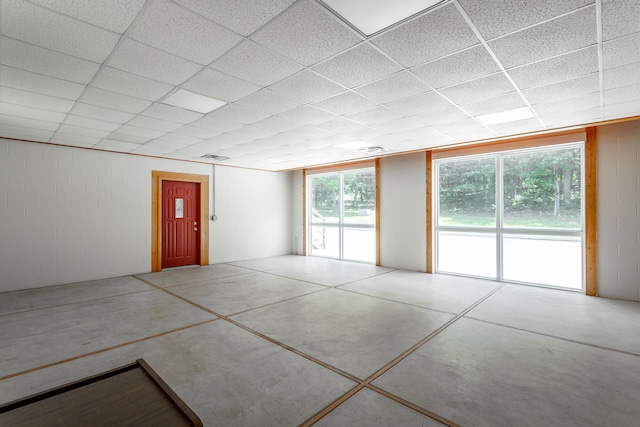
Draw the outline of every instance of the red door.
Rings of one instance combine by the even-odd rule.
[[[163,217],[162,222],[162,268],[199,264],[200,260],[200,223],[200,184],[188,182],[162,181],[162,188],[163,195],[162,202]]]

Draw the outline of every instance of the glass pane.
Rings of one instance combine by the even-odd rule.
[[[503,260],[504,279],[509,280],[541,284],[576,289],[582,289],[582,242],[580,237],[511,236],[505,236],[503,240],[504,250]]]
[[[340,257],[339,227],[311,226],[311,255],[338,258]]]
[[[310,189],[312,200],[311,207],[312,223],[339,223],[339,195],[340,181],[338,173],[333,175],[313,176],[312,175]]]
[[[504,180],[504,227],[511,227],[581,229],[581,148],[557,149],[540,152],[509,155],[504,156],[503,170]]]
[[[438,271],[485,277],[490,278],[496,278],[496,241],[495,234],[477,234],[446,232],[438,232]]]
[[[482,226],[495,226],[495,157],[481,159],[445,162],[439,163],[439,225]]]
[[[356,171],[343,174],[343,189],[344,193],[343,197],[344,223],[375,224],[375,172],[371,169],[364,169]]]
[[[349,260],[360,261],[364,262],[375,263],[376,248],[375,233],[375,229],[351,229],[345,228],[343,232],[344,234],[344,251],[343,258]]]
[[[181,198],[176,198],[175,201],[175,218],[180,219],[180,218],[184,218],[184,200]]]

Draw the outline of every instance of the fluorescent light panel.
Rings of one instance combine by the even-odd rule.
[[[363,33],[368,36],[388,27],[426,9],[444,0],[404,0],[400,1],[378,0],[322,0],[328,6]]]
[[[523,107],[517,109],[509,110],[497,113],[488,114],[474,117],[479,121],[486,126],[499,124],[517,121],[532,118],[535,116],[529,107]]]
[[[162,101],[163,103],[193,111],[204,113],[208,113],[226,104],[226,102],[218,100],[181,89],[180,89]]]

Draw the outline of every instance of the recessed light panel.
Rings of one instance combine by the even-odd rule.
[[[181,89],[180,89],[162,101],[163,103],[202,113],[208,113],[226,104],[226,102],[218,100]]]
[[[400,1],[378,0],[322,0],[326,4],[343,18],[350,23],[364,34],[368,36],[373,34],[443,1],[444,0],[404,0]]]
[[[488,114],[475,117],[479,122],[486,126],[505,123],[517,121],[535,117],[533,113],[529,107],[516,108],[518,109],[509,110],[497,113]]]

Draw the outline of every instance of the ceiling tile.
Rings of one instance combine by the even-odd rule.
[[[136,114],[111,109],[84,103],[78,103],[74,108],[72,113],[76,115],[108,121],[122,124],[132,119]]]
[[[430,90],[428,86],[421,82],[407,71],[402,71],[361,87],[357,88],[356,92],[381,103],[389,103],[404,98],[413,96]]]
[[[481,45],[413,68],[410,70],[417,76],[430,85],[435,88],[439,88],[468,81],[500,71],[500,69],[498,65],[484,47]]]
[[[74,101],[66,99],[20,90],[5,86],[0,86],[0,102],[4,102],[38,108],[65,113],[69,112],[74,105]]]
[[[638,112],[640,112],[640,100],[636,100],[610,105],[605,106],[605,116],[610,119],[615,118],[634,116],[638,115]]]
[[[573,111],[567,114],[559,114],[546,117],[543,118],[544,123],[550,128],[556,128],[582,124],[595,122],[603,119],[601,107],[591,107],[576,111]]]
[[[480,1],[474,0],[460,0],[460,4],[484,38],[488,40],[545,21],[593,3],[595,0],[564,0],[560,1],[554,0],[519,1],[487,0]]]
[[[620,66],[627,65],[636,62],[640,62],[640,32],[603,43],[603,63],[604,69],[614,68]]]
[[[442,89],[440,92],[454,103],[460,104],[474,102],[496,97],[516,90],[503,73],[497,73],[490,76]]]
[[[134,97],[97,88],[89,87],[80,100],[83,102],[108,108],[120,110],[132,113],[139,113],[151,105],[151,102],[143,99]]]
[[[158,138],[166,134],[166,131],[161,131],[144,128],[128,125],[124,125],[118,128],[116,132],[123,134],[143,137],[150,138]]]
[[[182,134],[174,132],[170,132],[157,139],[153,141],[161,141],[169,143],[178,144],[185,146],[187,146],[201,142],[206,138],[191,136],[186,134]]]
[[[278,54],[267,49],[249,40],[245,40],[213,63],[211,67],[225,73],[262,86],[267,86],[276,82],[302,69],[303,67]]]
[[[270,86],[269,89],[286,96],[304,103],[311,103],[324,99],[342,92],[346,90],[344,87],[332,82],[321,76],[309,70],[305,70],[284,79]]]
[[[200,65],[176,56],[142,44],[131,39],[127,39],[119,45],[111,57],[108,62],[109,66],[135,74],[162,82],[174,85],[180,84],[202,69]]]
[[[98,138],[86,136],[82,136],[70,134],[66,134],[57,132],[51,137],[50,141],[57,144],[82,147],[92,147],[101,141],[101,138]]]
[[[17,126],[28,128],[38,129],[39,130],[54,131],[58,128],[59,124],[54,122],[43,121],[34,119],[15,116],[0,114],[0,123],[8,125]]]
[[[83,117],[75,115],[68,115],[65,120],[64,124],[107,131],[113,131],[119,128],[121,124],[91,118]]]
[[[620,67],[604,70],[604,89],[606,90],[626,86],[634,85],[640,83],[640,62]]]
[[[76,100],[82,93],[85,87],[84,85],[63,80],[5,66],[0,66],[0,85],[17,89],[70,100]]]
[[[315,125],[314,127],[325,131],[337,134],[341,134],[347,132],[358,130],[365,128],[364,126],[358,123],[348,119],[342,117],[338,117],[338,118],[322,123]]]
[[[353,92],[349,91],[313,104],[317,107],[338,115],[346,115],[373,108],[377,105],[375,102],[365,98],[360,95]]]
[[[451,106],[451,103],[436,92],[430,92],[413,97],[404,99],[387,104],[386,107],[399,114],[402,116],[408,116],[431,111],[441,110]]]
[[[178,128],[183,126],[182,124],[153,118],[139,115],[132,119],[126,124],[143,128],[151,129],[168,132],[176,130]]]
[[[41,141],[47,141],[53,136],[54,132],[53,130],[49,130],[33,129],[27,127],[17,126],[6,124],[0,123],[0,135],[6,138],[12,138],[34,140]]]
[[[374,127],[379,130],[383,131],[387,133],[394,133],[404,131],[421,127],[426,126],[424,119],[420,115],[416,115],[395,120],[375,125]]]
[[[142,113],[144,116],[153,117],[159,119],[172,121],[185,124],[189,123],[200,118],[204,117],[204,114],[186,110],[182,108],[172,106],[160,103],[155,103]]]
[[[170,149],[171,151],[183,148],[189,145],[185,144],[176,142],[172,142],[160,139],[156,139],[145,143],[143,147],[159,149]]]
[[[363,43],[324,62],[313,67],[314,70],[330,79],[347,87],[351,88],[369,83],[401,70],[401,66],[391,60],[367,43]]]
[[[261,125],[254,123],[235,130],[231,132],[231,134],[245,137],[249,138],[256,139],[267,137],[278,133]]]
[[[489,45],[503,65],[508,68],[530,63],[566,53],[589,46],[595,45],[597,41],[596,26],[596,11],[594,6],[570,14],[490,42]]]
[[[370,127],[364,127],[348,132],[343,132],[342,135],[346,137],[365,141],[370,138],[374,138],[380,136],[384,134],[384,132]]]
[[[586,109],[587,108],[596,107],[600,105],[600,93],[594,93],[571,99],[541,104],[533,105],[532,107],[545,123],[546,118],[569,113]]]
[[[226,132],[234,130],[239,128],[243,126],[243,124],[231,121],[226,119],[226,117],[217,117],[205,116],[202,118],[190,123],[193,126],[202,127],[206,129],[210,129],[217,130],[222,132]]]
[[[229,104],[208,114],[210,115],[208,116],[230,121],[234,123],[250,124],[266,118],[271,115],[255,109],[237,104]],[[200,119],[198,122],[202,121],[204,119]],[[196,126],[196,123],[192,124]]]
[[[95,146],[95,148],[121,152],[129,152],[140,147],[138,144],[131,143],[119,141],[105,139]]]
[[[640,31],[640,4],[636,1],[627,1],[605,0],[602,3],[603,38],[605,41]]]
[[[92,84],[96,87],[118,93],[145,99],[151,101],[155,101],[163,97],[174,88],[170,85],[113,68],[108,67],[104,67],[98,74]]]
[[[546,102],[551,102],[574,98],[600,90],[599,73],[593,73],[587,75],[557,83],[523,91],[525,98],[532,104],[536,104]]]
[[[22,0],[3,0],[1,6],[0,21],[4,35],[80,58],[99,63],[104,61],[119,40],[119,36],[111,32],[26,2]],[[59,30],[64,27],[64,31]]]
[[[460,105],[465,111],[474,116],[505,111],[526,106],[526,104],[522,97],[517,92],[513,92],[498,97],[484,100],[477,102]]]
[[[183,84],[182,87],[186,89],[209,97],[228,102],[233,102],[259,90],[260,86],[241,80],[237,78],[209,68],[206,68]]]
[[[400,115],[394,112],[386,106],[380,106],[372,109],[367,110],[363,111],[353,114],[347,116],[348,118],[356,121],[365,125],[374,125],[378,123],[381,123],[400,118]]]
[[[507,71],[516,84],[521,90],[548,85],[554,83],[576,78],[583,75],[598,72],[598,56],[597,47],[594,46],[564,55],[516,68]]]
[[[75,126],[63,124],[58,128],[58,132],[66,134],[71,134],[75,135],[88,136],[96,138],[104,138],[106,137],[111,133],[108,131],[90,128],[82,127]]]
[[[32,2],[84,21],[121,34],[124,33],[144,4],[146,0],[91,0],[91,7],[87,7],[87,0],[29,0]]]
[[[4,65],[70,81],[86,84],[92,79],[99,67],[98,64],[71,56],[15,40],[3,36],[0,41],[2,48],[2,54],[0,57],[0,62]]]
[[[254,0],[218,0],[214,1],[188,0],[174,0],[178,3],[236,32],[245,36],[249,35],[276,16],[293,3],[296,0],[262,0],[258,2]]]
[[[544,130],[544,128],[540,122],[540,121],[534,118],[512,122],[495,125],[489,127],[499,135],[515,135]]]
[[[0,114],[8,115],[52,122],[59,123],[63,121],[66,115],[65,113],[58,112],[14,104],[0,102]]]
[[[303,105],[278,115],[280,117],[306,125],[311,125],[328,121],[337,117],[335,114],[324,111],[309,105]]]
[[[338,53],[360,42],[361,38],[324,8],[310,0],[301,0],[251,36],[253,40],[299,63],[309,66]]]
[[[216,136],[207,140],[211,144],[220,146],[224,146],[223,145],[227,147],[233,145],[237,145],[246,143],[252,140],[249,138],[236,135],[222,134],[223,135]]]
[[[196,138],[200,138],[205,139],[213,137],[219,135],[221,132],[215,130],[187,125],[176,129],[173,133],[175,134],[191,136]]]
[[[241,36],[216,24],[209,20],[167,0],[157,0],[145,10],[140,19],[137,20],[128,36],[132,38],[162,50],[182,57],[203,65],[207,65],[242,40]]]
[[[452,107],[441,110],[434,111],[418,115],[421,119],[425,125],[436,125],[446,123],[461,121],[468,117],[466,114],[457,108]]]
[[[267,129],[277,132],[285,132],[296,128],[300,126],[300,123],[292,120],[283,118],[278,116],[273,116],[255,123],[257,125],[265,127]]]
[[[143,145],[138,148],[131,151],[131,153],[143,155],[156,156],[161,156],[169,153],[177,149],[174,147],[159,147],[149,146],[148,143]],[[177,148],[183,147],[183,145],[176,144]]]
[[[300,105],[300,103],[289,98],[284,97],[274,92],[267,89],[263,89],[237,102],[238,105],[240,105],[269,113],[275,115],[292,109]]]
[[[292,138],[297,141],[301,141],[305,140],[316,139],[328,136],[328,133],[322,130],[306,126],[308,127],[302,127],[283,133],[287,136]]]
[[[406,67],[410,67],[448,55],[476,44],[480,42],[453,4],[448,4],[390,30],[373,39],[373,43]]]
[[[640,99],[640,84],[636,84],[634,85],[621,87],[604,91],[605,105],[615,104],[619,103],[628,102]],[[634,115],[638,115],[637,111]]]
[[[473,119],[470,118],[459,121],[440,124],[433,126],[435,130],[451,137],[457,141],[465,141],[480,140],[495,137],[496,133],[484,127]]]
[[[118,132],[111,132],[107,139],[133,143],[140,144],[144,143],[149,141],[150,137],[146,137],[137,135],[126,134]]]

